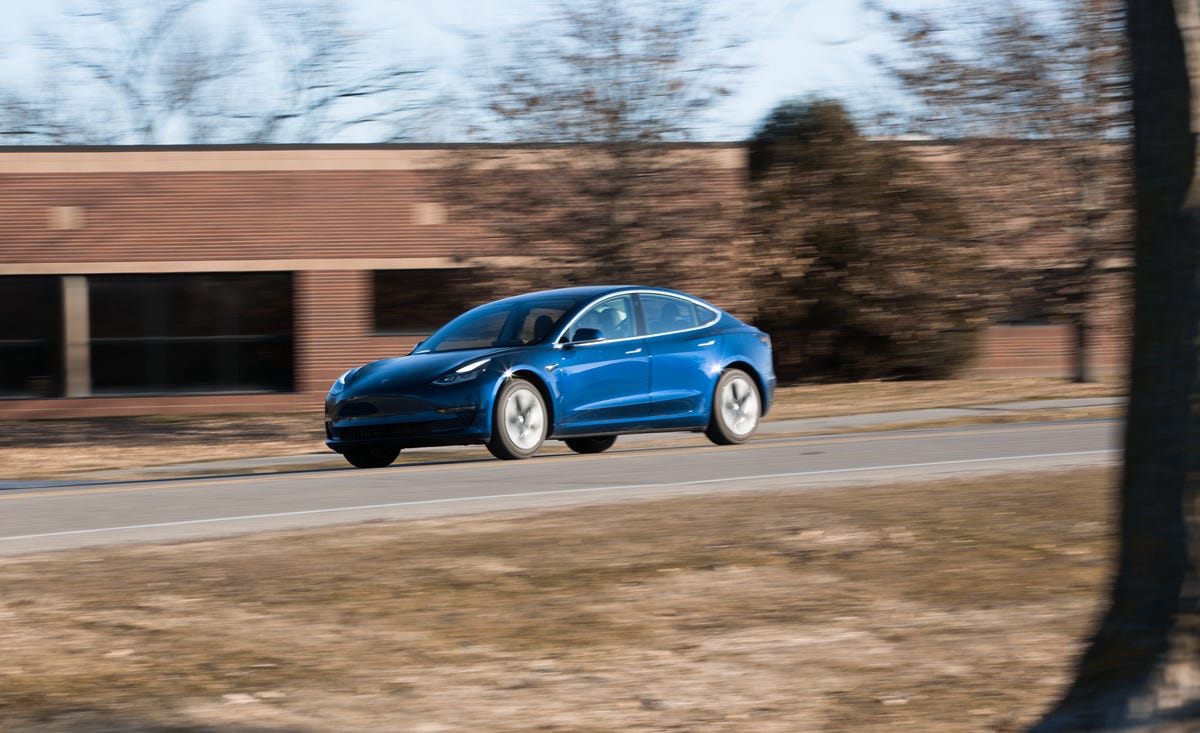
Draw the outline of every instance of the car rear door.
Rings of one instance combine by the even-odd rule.
[[[684,417],[707,418],[713,387],[720,371],[720,338],[704,327],[716,321],[718,314],[689,300],[665,294],[640,293],[639,299],[646,330],[645,343],[650,355],[650,415],[654,418]]]

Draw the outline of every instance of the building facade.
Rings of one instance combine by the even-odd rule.
[[[516,251],[482,221],[455,206],[455,191],[445,185],[446,174],[471,148],[416,145],[197,148],[7,149],[0,152],[0,418],[319,409],[327,387],[346,367],[408,352],[423,336],[470,304],[455,294],[488,266],[537,266],[542,252]],[[690,145],[686,152],[701,165],[706,194],[717,203],[744,196],[744,153],[737,144]],[[535,158],[521,163],[537,176]]]
[[[462,191],[446,186],[447,174],[466,154],[517,156],[530,175],[542,174],[528,148],[402,145],[191,148],[11,148],[0,150],[0,419],[200,412],[316,410],[332,380],[349,366],[405,353],[434,328],[470,305],[463,288],[495,266],[537,267],[547,252],[512,245],[488,222],[455,204]],[[993,325],[983,333],[978,359],[963,372],[967,377],[1068,376],[1075,350],[1070,327],[1035,319]],[[714,210],[737,216],[747,198],[746,151],[739,143],[678,146],[698,167],[693,195],[710,198]],[[1123,306],[1100,309],[1091,349],[1094,375],[1123,372],[1128,320]],[[696,293],[738,311],[735,289],[714,284]],[[706,254],[692,253],[704,274]],[[1119,275],[1110,287],[1123,288]]]

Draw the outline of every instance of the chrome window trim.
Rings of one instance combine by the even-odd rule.
[[[553,349],[560,349],[570,343],[575,347],[582,347],[590,345],[616,343],[680,334],[707,328],[721,318],[721,311],[693,297],[680,293],[636,288],[606,294],[590,301],[561,329],[557,333],[553,341]],[[702,310],[711,314],[715,317],[707,323],[674,331],[639,335],[617,339],[604,339],[597,341],[580,342],[576,343],[562,341],[563,337],[570,332],[575,323],[595,306],[609,299],[625,295],[638,296],[645,294],[674,298],[691,303]],[[633,307],[640,312],[641,306],[640,301]]]
[[[638,291],[638,294],[654,295],[673,298],[689,302],[701,309],[713,315],[713,319],[705,323],[687,328],[651,334],[647,334],[642,337],[647,339],[680,334],[703,329],[708,327],[720,319],[721,313],[710,306],[694,298],[682,294],[666,293],[654,291]]]
[[[608,300],[624,296],[631,296],[636,291],[618,291],[600,296],[586,303],[579,311],[556,335],[553,341],[553,348],[560,349],[569,344],[575,347],[582,347],[591,345],[617,343],[625,342],[644,338],[639,335],[617,339],[610,339],[606,338],[595,341],[575,342],[563,341],[564,336],[570,333],[575,324],[595,307]],[[630,297],[630,306],[636,311],[637,306]]]

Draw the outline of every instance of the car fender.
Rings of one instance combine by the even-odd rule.
[[[731,368],[741,369],[754,379],[760,393],[763,416],[767,413],[773,401],[775,381],[774,374],[770,364],[756,364],[757,359],[744,349],[744,343],[738,343],[749,337],[740,334],[727,334],[722,337],[724,344],[730,351],[724,355],[721,372]],[[716,381],[721,377],[719,373],[713,382],[714,392]]]
[[[497,399],[502,388],[513,378],[523,379],[534,385],[542,395],[547,411],[550,424],[547,437],[553,434],[555,423],[555,401],[552,388],[533,366],[525,363],[503,364],[502,371],[489,381],[487,387],[481,395],[480,415],[482,423],[481,427],[485,427],[489,436],[494,422],[494,415]]]

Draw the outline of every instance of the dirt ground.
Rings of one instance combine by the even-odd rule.
[[[0,478],[13,480],[62,477],[85,472],[214,460],[296,455],[326,451],[320,411],[272,415],[153,416],[21,421],[0,421]],[[915,382],[865,382],[849,384],[788,387],[779,390],[770,420],[953,406],[965,406],[1051,398],[1123,395],[1124,382],[1113,380],[1082,384],[1050,379],[1012,379]],[[1037,419],[1084,417],[1077,411],[1067,414],[1034,413]],[[1014,418],[997,416],[994,420],[1009,420]]]
[[[1019,731],[1055,698],[1099,609],[1113,550],[1111,472],[1095,470],[881,487],[730,494],[414,522],[389,522],[202,542],[70,552],[0,560],[0,731],[30,733],[258,733],[603,731],[772,733],[909,731],[927,733]]]

